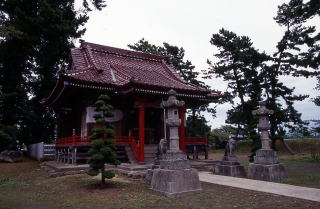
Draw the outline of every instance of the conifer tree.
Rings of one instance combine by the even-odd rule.
[[[37,142],[40,140],[52,141],[54,137],[54,114],[51,108],[41,105],[39,101],[48,96],[56,81],[58,70],[66,68],[70,53],[70,48],[74,47],[74,41],[85,33],[85,24],[89,18],[88,13],[93,9],[101,10],[105,5],[105,0],[80,0],[83,4],[82,8],[77,9],[75,5],[75,0],[0,0],[0,91],[4,94],[15,94],[1,103],[0,108],[0,123],[11,126],[14,124],[18,124],[18,140],[22,143],[29,144]]]
[[[98,127],[92,129],[93,135],[89,137],[93,140],[89,152],[92,156],[88,162],[90,166],[90,170],[88,171],[88,175],[95,176],[101,173],[101,183],[104,184],[106,178],[109,179],[113,178],[116,175],[110,171],[105,171],[105,164],[118,165],[121,163],[117,160],[117,156],[113,149],[112,144],[114,144],[114,135],[113,126],[105,119],[108,117],[112,117],[113,113],[109,111],[114,108],[108,103],[110,99],[107,95],[103,94],[98,97],[98,99],[95,104],[95,111],[97,112],[94,116],[94,118]]]
[[[292,0],[279,6],[277,16],[274,18],[279,25],[286,29],[282,38],[277,45],[277,52],[271,56],[271,64],[264,70],[265,84],[265,91],[268,101],[267,106],[276,112],[270,117],[271,127],[270,132],[272,143],[272,147],[275,148],[276,140],[282,141],[289,152],[293,153],[289,146],[284,142],[283,138],[286,128],[293,132],[302,128],[307,124],[301,120],[301,114],[294,108],[294,102],[306,99],[309,95],[294,95],[294,88],[290,88],[280,81],[281,76],[307,77],[317,75],[320,62],[320,47],[319,43],[320,39],[320,33],[316,31],[316,26],[309,22],[312,19],[320,14],[320,3],[316,0],[305,1],[301,0]]]
[[[319,133],[320,133],[320,118],[318,121],[317,119],[313,122],[315,122],[316,127],[313,128],[314,132]],[[317,95],[313,100],[313,102],[314,102],[316,106],[320,107],[320,96],[318,93],[318,97]],[[318,82],[316,88],[320,93],[320,75],[318,78],[317,76],[317,80]]]
[[[261,84],[262,80],[260,73],[264,62],[269,59],[265,53],[261,53],[253,47],[250,38],[245,36],[240,36],[230,31],[223,29],[221,29],[218,34],[213,34],[210,43],[218,48],[219,53],[214,55],[220,60],[214,63],[208,60],[208,63],[210,67],[208,71],[204,72],[206,78],[218,77],[221,78],[228,83],[228,89],[225,93],[226,97],[224,101],[232,104],[233,108],[228,111],[226,123],[234,125],[237,129],[237,134],[243,134],[253,140],[253,151],[260,147],[257,133],[255,129],[257,121],[252,115],[252,110],[256,108],[262,96],[262,88]]]
[[[316,96],[313,100],[313,102],[316,104],[314,105],[320,106],[320,95],[318,96]],[[317,79],[317,85],[315,89],[318,89],[316,90],[320,91],[320,75]]]
[[[319,30],[314,23],[320,16],[320,1],[316,0],[310,0],[306,1],[300,0],[290,0],[290,1],[279,6],[277,15],[275,19],[278,24],[286,29],[284,36],[278,44],[278,51],[275,55],[278,65],[276,66],[280,69],[285,69],[285,73],[295,76],[302,76],[307,77],[317,75],[318,82],[316,88],[316,89],[320,90],[320,79],[319,75],[320,73],[319,69],[320,63],[320,34]],[[320,97],[316,96],[312,101],[318,106],[320,106]],[[315,127],[316,131],[320,129],[320,127]]]

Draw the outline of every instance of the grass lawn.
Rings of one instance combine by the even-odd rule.
[[[309,155],[303,154],[293,155],[280,155],[281,164],[282,162],[286,167],[288,171],[288,178],[281,180],[281,183],[285,183],[294,185],[310,187],[315,188],[319,188],[320,190],[320,161],[315,161],[311,159]]]
[[[143,182],[119,177],[109,180],[105,187],[101,187],[99,183],[99,179],[83,174],[53,178],[49,178],[44,170],[39,168],[39,163],[26,159],[22,162],[14,164],[0,163],[0,209],[6,209],[10,208],[17,209],[23,208],[38,209],[83,208],[159,208],[163,209],[168,208],[221,208],[225,209],[232,208],[265,208],[269,209],[276,208],[320,208],[320,203],[312,202],[257,192],[216,185],[202,183],[203,191],[172,198],[167,198],[149,190],[149,185]]]

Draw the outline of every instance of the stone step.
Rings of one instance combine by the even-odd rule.
[[[156,156],[156,153],[150,152],[145,152],[144,155],[147,156]]]
[[[145,153],[149,153],[154,154],[156,155],[157,151],[158,150],[145,150]]]
[[[144,148],[145,153],[146,152],[151,152],[149,151],[153,152],[157,152],[157,148]]]

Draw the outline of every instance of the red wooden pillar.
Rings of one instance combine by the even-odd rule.
[[[185,144],[184,145],[185,137],[185,115],[186,111],[185,108],[180,108],[179,111],[179,117],[181,120],[181,122],[179,130],[179,141],[180,149],[184,152],[186,151]]]
[[[144,147],[145,129],[145,109],[144,105],[141,105],[139,108],[139,153],[138,162],[144,162]]]

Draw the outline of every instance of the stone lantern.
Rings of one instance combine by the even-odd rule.
[[[282,179],[287,177],[287,172],[284,166],[279,163],[279,159],[276,152],[270,148],[270,144],[269,131],[270,127],[269,115],[272,115],[275,111],[267,109],[265,100],[261,102],[259,102],[260,108],[252,112],[253,115],[257,115],[259,118],[259,122],[257,126],[260,132],[261,144],[261,149],[257,150],[256,155],[254,158],[254,162],[249,165],[248,173],[248,177],[253,179],[262,180],[273,181]]]
[[[168,91],[169,96],[168,100],[161,103],[161,107],[166,109],[167,115],[165,122],[166,126],[169,130],[169,149],[165,154],[161,156],[160,161],[160,168],[167,169],[186,168],[190,168],[190,164],[188,163],[186,154],[181,151],[179,147],[179,127],[181,123],[178,112],[181,107],[185,106],[184,101],[179,101],[176,97],[176,92],[173,90]]]
[[[169,96],[168,100],[161,103],[161,106],[166,109],[167,115],[166,121],[166,126],[169,130],[170,137],[169,138],[169,148],[164,154],[160,156],[160,169],[154,169],[151,182],[151,189],[155,191],[160,192],[168,196],[188,192],[201,190],[201,186],[197,170],[192,168],[188,162],[186,154],[179,149],[179,128],[181,121],[179,118],[178,110],[186,104],[182,101],[177,100],[176,96],[176,92],[173,90],[168,91]]]
[[[240,165],[240,164],[237,157],[236,157],[234,153],[236,148],[236,136],[234,135],[230,135],[227,143],[225,147],[225,153],[221,161],[217,163],[213,166],[212,172],[215,174],[230,176],[237,177],[245,177],[246,175],[245,171],[244,166]]]

